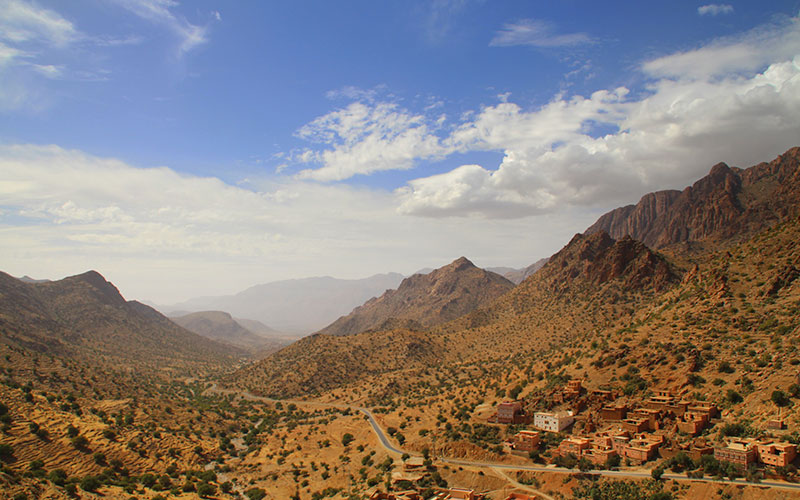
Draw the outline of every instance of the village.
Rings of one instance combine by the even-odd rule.
[[[749,481],[757,482],[764,478],[790,480],[796,471],[797,445],[788,441],[788,430],[780,415],[763,422],[758,437],[737,436],[737,426],[723,428],[730,423],[722,419],[721,410],[715,403],[684,398],[669,391],[660,391],[644,399],[625,398],[613,390],[585,388],[581,379],[575,379],[537,399],[504,401],[496,405],[496,410],[488,419],[488,423],[519,430],[503,442],[503,454],[523,458],[527,463],[588,473],[593,470],[648,469],[657,480],[667,467],[674,472],[686,472],[688,478],[713,478],[718,479],[744,477]],[[375,500],[475,500],[488,498],[487,493],[464,488],[438,488],[433,494],[423,495],[413,486],[435,468],[429,457],[405,457],[402,471],[393,475],[393,492],[376,491],[368,498]],[[535,500],[540,496],[514,491],[502,496],[502,500]],[[720,429],[714,440],[709,434]]]

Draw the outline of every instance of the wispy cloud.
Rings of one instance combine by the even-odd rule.
[[[39,7],[32,3],[19,0],[0,0],[0,37],[10,42],[24,42],[37,41],[60,46],[64,46],[78,39],[81,35],[71,22],[63,17],[55,11]]]
[[[4,67],[13,63],[20,58],[30,56],[27,54],[23,51],[6,45],[0,42],[0,69]]]
[[[456,22],[461,12],[466,8],[469,3],[477,3],[476,0],[433,0],[428,2],[423,24],[428,41],[435,44],[440,42],[450,36]]]
[[[0,110],[4,111],[26,109],[40,110],[50,101],[41,88],[42,77],[51,80],[61,78],[64,71],[63,65],[54,62],[53,53],[61,53],[87,38],[71,22],[53,10],[40,7],[34,3],[22,0],[0,0]]]
[[[508,23],[499,31],[495,35],[489,46],[513,46],[524,45],[541,48],[569,47],[595,42],[587,33],[558,33],[555,27],[550,23],[542,20],[524,19],[513,23]]]
[[[773,24],[764,25],[737,36],[715,40],[697,49],[679,52],[648,61],[642,67],[643,71],[651,77],[684,78],[706,79],[739,73],[758,71],[775,61],[790,60],[800,53],[800,18],[788,18]]]
[[[149,22],[163,26],[175,34],[179,39],[178,54],[183,55],[196,47],[208,41],[207,35],[208,27],[192,24],[183,16],[173,13],[173,9],[179,5],[177,1],[169,0],[112,0],[139,17]],[[218,13],[214,13],[217,20],[221,19]]]
[[[388,86],[384,85],[379,85],[369,89],[365,89],[354,86],[345,86],[341,88],[328,91],[325,95],[328,99],[334,100],[341,99],[345,99],[353,101],[374,102],[381,94],[386,92]]]
[[[725,4],[709,4],[701,6],[697,9],[699,15],[709,15],[714,16],[724,14],[729,14],[733,13],[734,9],[733,5]]]

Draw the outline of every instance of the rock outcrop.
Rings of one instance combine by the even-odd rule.
[[[587,235],[603,231],[618,239],[628,236],[641,241],[649,247],[658,249],[677,243],[700,241],[720,242],[743,237],[769,226],[784,217],[797,213],[800,200],[800,148],[793,148],[771,162],[760,164],[743,170],[720,163],[714,166],[708,175],[681,191],[667,190],[647,194],[637,204],[619,208],[605,214],[586,230]]]

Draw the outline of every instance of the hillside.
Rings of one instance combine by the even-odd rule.
[[[219,344],[181,328],[153,309],[135,301],[126,301],[115,287],[95,271],[57,281],[38,283],[27,283],[0,272],[0,340],[7,344],[42,353],[108,363],[136,370],[164,370],[179,371],[218,368],[232,364],[244,353],[239,349]]]
[[[347,335],[379,328],[391,320],[415,324],[425,327],[436,325],[454,319],[490,302],[513,288],[514,284],[499,275],[476,267],[468,259],[461,257],[453,262],[427,274],[416,274],[403,280],[398,289],[386,291],[382,296],[370,300],[355,309],[348,315],[340,318],[318,333],[329,335]]]
[[[274,336],[270,337],[259,335],[248,329],[238,320],[233,319],[230,314],[220,311],[201,311],[203,312],[192,313],[182,316],[169,318],[180,326],[192,332],[215,341],[235,346],[253,353],[266,353],[274,351],[288,344],[288,341],[277,338],[280,334],[261,324],[262,330],[265,329]],[[254,321],[250,324],[260,324]]]
[[[228,381],[256,392],[274,395],[291,396],[330,389],[394,370],[420,368],[434,351],[436,364],[468,361],[485,362],[522,352],[540,352],[562,343],[567,339],[591,328],[596,319],[604,316],[610,318],[618,312],[614,305],[602,304],[606,297],[616,295],[618,299],[635,303],[677,282],[677,277],[666,262],[639,242],[628,238],[616,242],[604,232],[588,236],[578,235],[536,274],[487,305],[449,322],[430,328],[425,332],[414,332],[403,328],[387,331],[369,331],[353,336],[338,337],[328,334],[314,335],[235,373]],[[391,339],[393,350],[377,348]],[[470,266],[460,259],[447,267]],[[408,359],[405,355],[395,356],[395,352],[415,354]],[[299,377],[303,382],[287,383]]]
[[[324,327],[369,299],[378,296],[387,290],[396,288],[404,277],[397,273],[375,275],[367,278],[351,280],[322,277],[278,281],[254,286],[234,295],[196,298],[183,303],[170,306],[160,306],[158,309],[168,314],[172,311],[193,312],[215,310],[229,312],[233,317],[257,320],[279,331],[294,335],[308,334]]]
[[[646,194],[637,204],[618,208],[604,215],[585,232],[589,234],[606,230],[614,239],[628,235],[653,248],[661,248],[679,243],[703,241],[708,244],[738,240],[770,226],[785,217],[796,214],[800,205],[800,148],[795,147],[768,163],[762,163],[743,170],[720,163],[714,166],[708,175],[681,191],[669,190]]]

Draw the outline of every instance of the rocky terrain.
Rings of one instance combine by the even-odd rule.
[[[664,412],[655,431],[666,450],[702,443],[719,448],[729,439],[755,438],[800,444],[800,228],[796,147],[772,162],[741,170],[717,164],[709,175],[683,191],[647,194],[638,205],[610,212],[583,234],[578,234],[517,287],[460,259],[426,276],[415,277],[352,312],[352,330],[308,336],[256,362],[244,364],[241,351],[185,331],[145,305],[126,301],[115,287],[93,272],[51,283],[29,283],[0,274],[0,490],[10,498],[241,498],[364,499],[374,492],[410,487],[431,497],[436,488],[458,486],[479,489],[491,500],[504,500],[510,491],[533,493],[544,498],[729,499],[799,498],[783,481],[798,482],[797,460],[785,467],[755,466],[740,470],[711,456],[659,455],[644,463],[590,463],[557,454],[561,440],[615,428],[620,422],[602,423],[601,408],[608,403],[637,408],[662,391],[686,401],[713,403],[721,411],[694,437],[679,429],[675,415]],[[577,421],[561,433],[542,433],[541,445],[531,453],[515,453],[505,443],[526,426],[495,423],[498,403],[517,398],[530,411],[576,409]],[[402,466],[407,454],[423,456],[423,475],[410,479]],[[445,304],[468,297],[484,297],[453,317],[444,317]],[[367,408],[396,451],[383,447],[359,408]],[[499,469],[475,462],[540,467],[536,472]],[[579,378],[584,387],[572,400],[564,395],[566,384]],[[476,278],[462,283],[460,272]],[[785,428],[767,424],[779,418]],[[600,477],[610,467],[616,475]]]
[[[317,333],[329,335],[348,335],[378,328],[390,320],[411,322],[426,327],[436,325],[459,317],[487,304],[513,288],[513,283],[499,275],[476,267],[468,259],[461,257],[450,264],[426,274],[417,274],[405,279],[396,290],[389,290],[377,298],[373,298]]]
[[[628,235],[653,248],[658,248],[691,241],[722,242],[745,237],[769,226],[785,217],[796,214],[800,195],[800,148],[793,148],[771,162],[759,164],[744,170],[730,167],[723,163],[715,165],[707,176],[681,191],[661,191],[645,195],[637,204],[618,208],[604,215],[585,232],[589,234],[603,230],[616,239]]]

